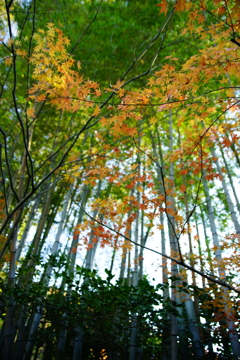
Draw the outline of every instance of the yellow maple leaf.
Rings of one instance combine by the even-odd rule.
[[[30,107],[30,108],[27,109],[27,116],[30,117],[35,117],[34,110],[34,109]]]
[[[92,116],[96,116],[99,115],[99,114],[101,110],[99,106],[96,106],[92,114]]]
[[[7,42],[8,47],[9,46],[13,45],[14,41],[14,39],[10,38]]]
[[[13,61],[12,57],[9,57],[5,59],[5,64],[7,65],[11,65]]]
[[[152,124],[156,124],[158,120],[157,119],[156,117],[152,117],[149,119],[149,123]]]
[[[17,49],[16,52],[16,54],[24,57],[27,56],[27,52],[23,50],[19,49]]]
[[[117,89],[121,88],[124,83],[124,81],[121,81],[119,79],[115,85],[110,85],[113,87],[111,88]]]

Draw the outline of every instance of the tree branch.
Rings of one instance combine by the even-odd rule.
[[[140,244],[132,240],[123,234],[114,229],[95,218],[92,217],[80,204],[73,200],[90,219],[101,225],[105,227],[111,231],[122,237],[126,240],[142,248],[162,256],[174,262],[179,265],[180,265],[197,274],[216,284],[220,285],[229,289],[239,294],[240,294],[240,290],[237,288],[229,284],[222,280],[215,278],[212,277],[206,274],[199,270],[198,270],[182,261],[172,258],[172,257]]]

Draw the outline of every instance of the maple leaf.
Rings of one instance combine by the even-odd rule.
[[[186,0],[177,0],[175,6],[176,11],[184,11],[186,6]]]
[[[7,42],[7,44],[9,47],[14,44],[14,39],[10,38]]]
[[[222,141],[223,146],[226,147],[230,147],[231,145],[231,141],[226,137],[224,137],[224,139]]]
[[[119,89],[123,86],[124,82],[125,81],[121,81],[119,79],[115,85],[111,85],[112,88],[115,89]]]
[[[104,117],[102,117],[100,121],[100,123],[104,126],[108,126],[109,124],[109,120]]]
[[[157,110],[159,112],[160,112],[168,106],[165,104],[161,105],[160,105]]]
[[[99,106],[96,106],[93,113],[92,112],[92,116],[96,116],[99,115],[99,114],[101,110]]]
[[[27,56],[27,52],[23,50],[17,49],[16,52],[16,54],[21,56],[26,57]]]
[[[181,176],[182,175],[186,175],[188,172],[188,170],[184,169],[180,171]]]
[[[10,55],[10,57],[7,57],[5,60],[5,64],[7,65],[11,65],[13,61],[13,59]]]
[[[76,247],[73,247],[71,251],[71,253],[74,253],[72,254],[76,253],[77,249]]]
[[[166,16],[168,8],[167,2],[166,0],[162,0],[162,2],[158,4],[154,5],[160,8],[160,13],[164,13]]]
[[[137,132],[137,129],[134,127],[130,128],[130,126],[127,130],[127,133],[132,137],[136,136]]]
[[[182,184],[180,187],[180,191],[184,193],[186,190],[186,186]]]
[[[32,108],[28,108],[27,111],[27,116],[30,117],[35,117],[34,109]]]

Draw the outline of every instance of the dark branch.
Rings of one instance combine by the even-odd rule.
[[[140,244],[132,240],[123,234],[105,224],[97,219],[93,218],[82,206],[74,201],[89,218],[99,224],[105,227],[111,231],[122,237],[126,240],[142,248],[155,253],[164,257],[174,262],[179,265],[180,265],[212,282],[227,288],[239,294],[240,294],[240,289],[239,291],[236,287],[232,286],[224,281],[216,278],[214,278],[191,266],[187,264],[183,261],[172,258],[172,257]]]

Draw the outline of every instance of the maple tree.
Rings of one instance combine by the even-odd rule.
[[[239,328],[238,296],[240,292],[238,284],[240,224],[236,174],[239,170],[239,49],[240,1],[163,1],[159,4],[117,1],[109,2],[74,2],[56,1],[57,10],[66,9],[66,19],[62,22],[61,11],[52,11],[50,3],[39,4],[34,0],[29,2],[8,1],[1,9],[1,119],[0,123],[1,143],[0,151],[1,193],[0,211],[1,223],[1,337],[2,341],[1,356],[4,360],[42,358],[63,358],[136,359],[140,358],[167,359],[238,358],[240,354],[238,338]],[[146,252],[158,255],[162,263],[157,268],[161,275],[157,287],[150,285],[144,275],[148,270],[145,265]],[[101,264],[100,251],[104,251],[109,260],[106,281],[97,276],[93,263]],[[120,276],[115,286],[112,282],[117,260],[120,265]],[[137,7],[143,23],[141,27],[135,14],[131,23],[128,18]],[[139,32],[139,39],[126,38],[133,28]],[[115,29],[110,34],[105,31],[106,18]],[[123,15],[108,18],[120,8]],[[80,11],[79,19],[72,19],[73,13]],[[46,10],[52,15],[46,22]],[[81,24],[82,33],[74,31]]]

